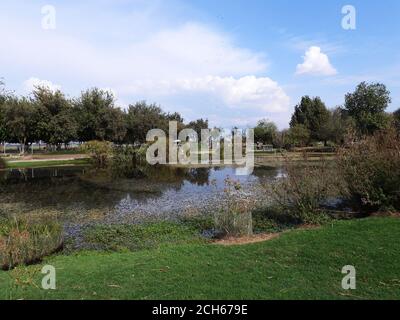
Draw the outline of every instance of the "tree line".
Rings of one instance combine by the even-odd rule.
[[[179,113],[166,113],[157,104],[149,104],[143,101],[132,104],[125,111],[118,107],[114,97],[110,92],[96,88],[85,90],[76,98],[69,98],[59,90],[54,91],[44,87],[37,87],[30,96],[17,96],[8,92],[3,88],[0,93],[0,142],[20,143],[23,152],[25,147],[38,142],[43,142],[51,148],[56,149],[73,141],[84,142],[96,140],[101,141],[108,141],[118,144],[142,144],[146,142],[146,135],[149,130],[157,128],[168,132],[169,121],[178,121],[178,130],[192,127],[201,137],[201,130],[209,128],[208,120],[202,119],[186,123]],[[400,130],[400,109],[392,114],[385,112],[391,101],[390,93],[384,84],[361,82],[353,92],[346,94],[343,105],[330,110],[319,97],[304,96],[294,108],[289,129],[280,131],[272,121],[260,120],[255,128],[255,142],[269,144],[279,148],[310,145],[316,142],[335,145],[342,144],[347,133],[352,130],[361,135],[370,135],[393,124]]]
[[[84,91],[78,98],[69,99],[59,90],[54,91],[44,87],[37,87],[29,97],[19,96],[8,93],[3,89],[0,95],[0,142],[20,143],[23,151],[25,147],[40,141],[45,143],[50,147],[56,149],[73,141],[84,142],[95,140],[113,142],[119,144],[125,143],[134,144],[141,144],[146,142],[146,135],[149,130],[156,128],[162,129],[168,132],[169,121],[177,121],[179,130],[188,127],[192,128],[198,132],[208,127],[208,120],[201,119],[185,124],[182,116],[178,113],[166,113],[157,104],[149,104],[143,101],[130,105],[126,111],[118,107],[114,97],[110,92],[95,88]]]
[[[356,88],[354,92],[346,94],[344,104],[333,109],[328,109],[325,103],[318,97],[312,97],[306,96],[302,97],[300,103],[296,105],[290,123],[290,129],[279,131],[277,127],[273,122],[266,120],[261,120],[257,125],[255,129],[255,141],[266,144],[270,144],[280,148],[285,147],[296,146],[301,147],[310,145],[317,142],[322,142],[326,145],[339,145],[344,143],[345,136],[351,131],[360,136],[371,135],[394,124],[400,132],[400,109],[393,113],[387,113],[386,110],[391,102],[390,93],[384,84],[378,83],[370,83],[362,82]]]

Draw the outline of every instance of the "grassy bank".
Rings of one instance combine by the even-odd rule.
[[[57,290],[45,291],[39,288],[41,280],[40,266],[19,267],[11,272],[0,272],[0,298],[27,299],[220,299],[400,299],[400,245],[398,237],[400,233],[400,218],[370,218],[365,220],[338,221],[318,229],[290,231],[271,241],[248,245],[225,247],[212,244],[193,243],[165,245],[152,249],[133,252],[127,251],[112,253],[87,251],[70,255],[59,255],[48,258],[42,263],[54,265],[57,270]],[[341,287],[342,274],[341,270],[344,265],[354,265],[357,271],[357,291],[344,291]]]
[[[72,160],[36,160],[28,161],[8,162],[7,164],[7,168],[12,169],[33,168],[54,167],[58,166],[75,165],[89,165],[89,160],[87,159],[76,159]]]

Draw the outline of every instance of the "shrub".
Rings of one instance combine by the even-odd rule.
[[[63,242],[62,231],[62,227],[52,218],[31,219],[27,218],[8,218],[2,217],[0,220],[0,265],[2,269],[10,269],[20,264],[29,264],[37,261],[47,255],[51,254],[61,247]]]
[[[323,159],[317,163],[307,162],[307,155],[303,154],[305,164],[301,165],[286,160],[284,168],[285,176],[277,179],[273,184],[265,186],[271,196],[273,205],[279,207],[281,212],[283,212],[301,223],[312,224],[319,224],[325,221],[327,217],[325,213],[321,208],[324,201],[339,194],[343,184],[335,172],[335,167],[333,163]]]
[[[109,160],[112,154],[113,149],[112,148],[112,144],[111,142],[103,141],[89,141],[82,145],[81,150],[82,148],[82,151],[89,154],[92,160],[93,164],[96,168],[105,168],[109,164]]]
[[[6,167],[6,161],[4,159],[0,157],[0,169],[5,169]]]
[[[349,194],[354,201],[363,209],[368,212],[381,211],[400,210],[400,148],[398,132],[393,128],[378,132],[371,136],[364,137],[360,140],[350,139],[348,144],[339,151],[339,165],[340,171],[347,185]]]
[[[225,179],[224,198],[221,202],[223,206],[216,210],[214,218],[216,229],[220,231],[223,236],[236,236],[251,235],[253,232],[252,215],[252,211],[254,208],[255,201],[253,201],[251,195],[244,192],[239,182],[231,179],[229,177]]]

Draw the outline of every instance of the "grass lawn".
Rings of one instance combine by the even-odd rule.
[[[9,272],[0,271],[0,298],[10,299],[370,299],[400,299],[400,218],[370,218],[362,220],[341,221],[316,229],[290,231],[271,241],[247,245],[226,247],[203,243],[163,245],[158,248],[133,252],[128,251],[113,253],[88,251],[69,255],[58,255],[47,258],[42,265],[17,268]],[[39,288],[41,281],[40,269],[43,264],[55,265],[57,272],[57,290],[46,291]],[[345,291],[341,288],[342,268],[346,265],[355,265],[357,272],[357,290]]]
[[[76,159],[72,160],[43,160],[37,161],[39,160],[12,162],[7,162],[7,168],[10,169],[33,168],[50,167],[60,166],[71,165],[85,165],[89,164],[89,163],[88,159]]]

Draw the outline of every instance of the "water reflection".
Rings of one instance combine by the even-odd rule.
[[[16,169],[0,172],[0,210],[14,211],[16,213],[38,210],[58,210],[67,221],[87,220],[95,218],[109,222],[136,222],[149,217],[158,218],[168,215],[175,215],[192,210],[205,211],[212,210],[216,202],[220,201],[219,193],[223,188],[225,179],[229,176],[240,181],[245,188],[274,178],[281,174],[281,170],[273,168],[256,169],[252,176],[235,176],[235,169],[230,167],[216,168],[181,168],[159,167],[146,170],[140,176],[133,178],[120,178],[110,177],[106,172],[96,172],[84,167],[60,167],[58,168]]]

